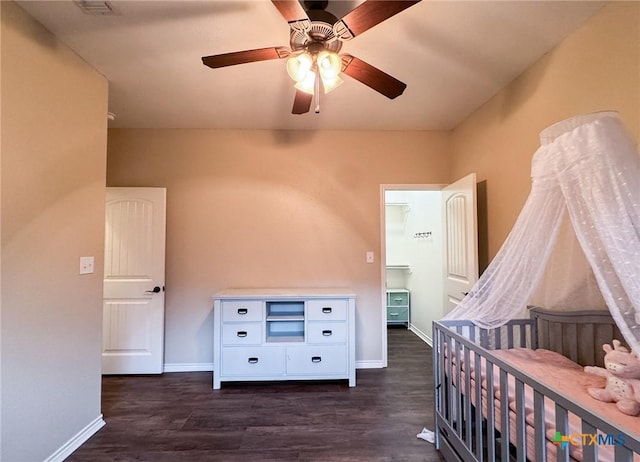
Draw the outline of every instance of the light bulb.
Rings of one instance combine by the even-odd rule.
[[[314,87],[316,75],[313,71],[307,71],[306,75],[302,81],[299,81],[293,86],[297,89],[306,93],[313,95],[314,93]]]
[[[332,91],[343,83],[343,79],[338,76],[337,76],[333,79],[328,79],[322,78],[322,80],[324,91],[325,94],[330,92]]]
[[[335,53],[324,50],[319,53],[317,57],[317,62],[318,70],[323,80],[328,80],[335,79],[340,74],[342,66],[341,58]]]
[[[303,81],[307,76],[313,65],[313,60],[310,54],[306,53],[302,53],[291,57],[287,60],[287,71],[289,75],[294,81],[299,82]]]

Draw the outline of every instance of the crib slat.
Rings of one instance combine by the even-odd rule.
[[[543,462],[547,460],[546,445],[545,411],[544,406],[544,396],[538,391],[534,389],[534,435],[535,457],[536,462]]]
[[[434,368],[434,406],[437,413],[442,410],[442,399],[444,376],[443,358],[444,354],[444,348],[442,334],[439,326],[434,324],[433,328],[434,346],[432,351]],[[436,426],[434,434],[435,438],[434,444],[436,449],[440,451],[440,433],[437,428],[438,424],[438,420],[436,417]]]
[[[489,360],[486,360],[486,373],[487,381],[486,379],[487,389],[486,393],[487,409],[487,461],[496,461],[495,432],[495,395],[493,373],[494,370],[493,365]]]
[[[582,348],[579,346],[584,344],[589,345],[593,343],[592,339],[594,338],[594,324],[584,324],[577,327],[578,332],[576,340],[578,343],[578,360],[576,361],[578,364],[603,365],[597,362],[596,353],[593,348]]]
[[[488,344],[489,342],[488,337],[488,333],[486,329],[480,329],[480,344],[483,348],[488,349]]]
[[[508,373],[500,368],[500,403],[501,423],[500,427],[501,433],[501,460],[505,461],[509,460],[510,425],[509,424],[509,401],[508,378]]]
[[[614,460],[617,462],[633,462],[634,457],[633,452],[629,449],[621,445],[614,446]]]
[[[597,453],[597,445],[590,442],[583,442],[582,448],[583,452],[583,462],[595,462],[598,460]],[[582,431],[583,435],[594,435],[598,433],[595,427],[584,420],[582,420]]]
[[[465,346],[463,351],[464,355],[464,371],[465,381],[464,385],[465,389],[465,395],[466,399],[463,400],[464,406],[464,416],[465,438],[466,447],[472,448],[472,431],[473,427],[472,410],[473,404],[471,400],[471,385],[472,369],[470,365],[470,352],[469,348]]]
[[[568,411],[557,403],[556,403],[555,407],[556,423],[556,436],[560,436],[567,435],[568,431]],[[559,462],[569,462],[569,445],[557,446],[556,459]]]
[[[538,336],[538,348],[550,349],[549,328],[549,321],[541,320],[540,325]]]
[[[461,391],[463,386],[461,382],[461,364],[462,360],[461,349],[461,344],[456,341],[455,348],[456,369],[455,376],[456,398],[454,402],[454,407],[456,430],[459,438],[462,439],[462,429],[463,425],[462,414],[462,401],[463,395]]]
[[[450,424],[453,419],[452,413],[454,396],[453,377],[452,373],[453,371],[453,363],[452,358],[454,353],[452,339],[451,337],[447,336],[446,339],[447,353],[449,356],[448,361],[446,361],[446,383],[445,381],[446,389],[446,405],[444,414],[446,418]]]
[[[476,404],[475,423],[475,442],[476,448],[475,453],[479,462],[483,462],[483,453],[484,455],[483,444],[482,419],[483,415],[482,411],[483,407],[482,386],[482,382],[475,379],[475,400]],[[481,356],[478,354],[474,354],[474,371],[481,371]]]
[[[515,381],[516,415],[516,429],[517,455],[517,462],[526,462],[526,433],[524,393],[524,384],[521,380],[517,379]]]

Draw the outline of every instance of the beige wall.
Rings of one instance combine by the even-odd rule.
[[[81,431],[101,421],[100,400],[100,378],[102,271],[104,220],[104,190],[106,171],[106,137],[107,81],[12,3],[4,0],[1,4],[2,77],[1,126],[2,175],[1,180],[2,307],[1,356],[2,445],[0,459],[13,462],[44,460],[64,446]],[[78,275],[80,256],[96,256],[96,273],[89,275]]]
[[[219,290],[232,287],[350,287],[357,292],[357,361],[381,362],[382,327],[380,244],[380,183],[443,183],[449,176],[447,133],[404,132],[309,132],[111,129],[109,133],[108,156],[108,186],[167,186],[166,364],[212,363],[212,295]],[[369,250],[375,251],[376,263],[367,265],[364,254]]]
[[[486,181],[489,257],[493,258],[513,225],[530,190],[530,164],[532,156],[539,145],[538,133],[548,125],[574,115],[602,110],[617,110],[635,139],[640,140],[640,2],[612,2],[512,83],[506,87],[452,132],[452,173],[454,178],[476,171],[479,181]]]
[[[530,160],[539,143],[538,134],[545,126],[571,115],[605,109],[616,109],[636,136],[640,130],[638,60],[639,3],[626,2],[610,4],[450,133],[402,132],[290,132],[117,129],[109,132],[108,184],[114,186],[164,186],[168,187],[166,363],[171,365],[200,364],[211,362],[211,295],[224,287],[277,286],[350,286],[358,293],[357,358],[362,365],[381,361],[381,282],[379,264],[367,265],[363,260],[366,250],[373,250],[380,261],[379,186],[385,183],[444,183],[475,171],[486,189],[488,256],[493,258],[514,222],[530,189]]]

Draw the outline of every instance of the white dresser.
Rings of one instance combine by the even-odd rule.
[[[355,293],[346,289],[229,289],[214,295],[214,361],[213,388],[220,389],[221,382],[230,381],[311,380],[347,379],[352,387],[356,385],[355,372]]]

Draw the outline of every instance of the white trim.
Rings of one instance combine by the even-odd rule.
[[[356,361],[356,369],[363,369],[382,368],[386,367],[381,360],[360,360],[360,361]]]
[[[411,331],[417,336],[431,347],[433,347],[433,340],[423,332],[417,328],[413,325],[411,325],[409,329]]]
[[[214,370],[213,363],[165,363],[163,368],[163,372],[167,373],[178,372],[210,372]]]
[[[46,459],[45,462],[62,462],[100,429],[106,424],[101,413],[96,419],[89,424],[63,445]]]

